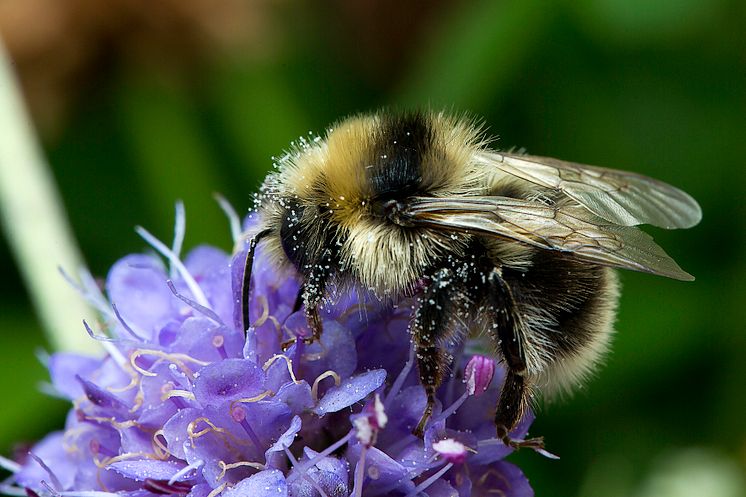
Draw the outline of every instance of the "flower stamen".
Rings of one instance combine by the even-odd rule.
[[[63,490],[63,487],[60,481],[53,471],[47,465],[42,459],[32,452],[28,452],[29,456],[36,461],[49,476],[54,486],[57,490]]]
[[[105,458],[97,462],[96,466],[102,469],[104,469],[114,463],[134,459],[148,459],[164,461],[168,459],[169,455],[160,455],[155,453],[139,452],[128,452],[130,453],[125,453],[112,457]]]
[[[267,360],[263,366],[263,370],[267,371],[269,368],[276,360],[281,359],[285,361],[290,375],[293,382],[297,384],[300,383],[297,379],[293,370],[292,361],[287,355],[281,354],[276,354]]]
[[[216,480],[220,480],[224,478],[228,470],[233,469],[240,467],[250,467],[261,471],[267,468],[263,464],[255,462],[244,461],[240,461],[235,463],[226,464],[223,460],[218,461],[218,465],[221,469],[221,472],[217,475]]]
[[[360,457],[355,468],[353,488],[353,497],[362,497],[362,493],[364,482],[365,467],[365,463],[366,455],[368,448],[364,443],[361,448]]]
[[[154,453],[158,456],[163,458],[164,460],[169,458],[172,455],[167,446],[167,442],[162,441],[160,437],[166,440],[165,433],[162,428],[153,433],[152,442]]]
[[[172,389],[167,392],[161,396],[161,400],[164,401],[175,397],[184,398],[191,400],[196,401],[196,397],[192,392],[185,390],[176,389]]]
[[[226,198],[221,195],[216,193],[214,197],[225,214],[228,219],[231,233],[232,240],[234,245],[238,243],[241,237],[241,225],[239,217],[232,205],[228,202]]]
[[[220,326],[224,326],[224,324],[219,316],[211,309],[198,303],[179,293],[171,279],[167,279],[166,283],[173,295],[183,302],[208,318]]]
[[[264,324],[269,317],[269,307],[267,299],[264,295],[257,295],[256,300],[261,307],[261,315],[252,323],[252,327],[256,328]]]
[[[81,413],[82,420],[92,421],[109,424],[114,428],[118,430],[131,428],[134,427],[140,429],[143,427],[135,420],[118,421],[113,417],[103,417],[86,415]]]
[[[200,287],[176,254],[175,254],[159,240],[141,226],[136,226],[135,231],[157,251],[167,258],[172,265],[182,278],[194,297],[197,303],[209,309],[209,303]]]
[[[225,482],[220,485],[211,491],[207,496],[208,497],[215,497],[218,495],[227,487],[228,484],[229,483]]]
[[[193,440],[213,432],[224,441],[223,442],[228,449],[237,454],[239,453],[239,449],[231,445],[230,441],[237,445],[246,446],[253,442],[247,442],[239,438],[227,430],[217,426],[206,417],[198,417],[187,425],[187,434],[190,440]],[[199,422],[203,422],[209,426],[199,431],[195,431],[195,430]]]
[[[479,486],[484,485],[487,480],[490,476],[494,476],[502,482],[503,482],[508,489],[512,488],[511,487],[510,481],[503,475],[499,472],[492,468],[490,468],[479,478],[478,483]]]
[[[312,398],[314,402],[318,402],[318,390],[320,382],[324,379],[328,377],[334,377],[335,386],[339,386],[341,383],[341,378],[338,373],[332,370],[327,370],[316,378],[313,383],[311,392]]]
[[[111,306],[117,319],[125,330],[136,340],[140,342],[145,341],[142,335],[134,331],[123,318],[120,313],[116,304],[112,301]]]
[[[191,379],[194,379],[193,372],[186,366],[185,362],[191,362],[199,366],[207,366],[209,362],[199,360],[183,353],[167,353],[162,351],[151,349],[137,349],[130,354],[130,363],[133,368],[143,376],[156,377],[157,373],[149,371],[137,365],[136,360],[141,357],[152,355],[158,358],[150,367],[154,367],[164,361],[169,361],[175,365]]]
[[[183,201],[179,200],[175,204],[174,240],[173,238],[171,251],[175,255],[177,259],[180,259],[180,255],[185,235],[186,225],[186,220],[185,209]],[[170,270],[170,274],[172,278],[176,271],[172,263]]]
[[[227,359],[228,355],[226,350],[224,346],[225,340],[224,336],[221,334],[216,334],[212,339],[212,344],[218,352],[222,359]]]
[[[267,397],[274,395],[274,392],[270,390],[266,390],[266,391],[259,394],[253,397],[247,398],[242,398],[231,402],[230,408],[232,409],[239,403],[252,403],[260,401]]]
[[[213,431],[225,434],[226,430],[218,427],[211,422],[208,418],[204,417],[199,417],[194,420],[188,424],[187,429],[187,433],[191,441],[192,439],[198,438],[208,433]],[[196,432],[194,431],[196,427],[199,422],[203,422],[208,425],[208,427]]]
[[[434,483],[453,467],[455,463],[449,462],[439,470],[435,473],[429,477],[409,493],[405,497],[414,497],[422,492]]]
[[[246,410],[242,405],[237,405],[232,408],[230,413],[233,420],[238,423],[242,426],[254,445],[258,449],[256,450],[261,450],[262,446],[261,442],[259,438],[249,423],[246,419]]]
[[[387,408],[391,402],[399,391],[406,380],[414,364],[415,354],[415,347],[413,342],[410,347],[409,357],[407,361],[392,385],[392,386],[385,398],[384,403]]]

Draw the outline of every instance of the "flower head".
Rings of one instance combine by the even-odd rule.
[[[412,304],[383,305],[370,296],[342,295],[322,309],[323,333],[320,342],[309,345],[298,339],[285,351],[280,345],[293,337],[309,335],[303,312],[292,312],[301,283],[295,275],[277,271],[259,247],[255,260],[249,309],[252,325],[245,334],[240,325],[240,288],[246,244],[232,257],[208,245],[195,248],[183,259],[145,232],[141,233],[169,262],[168,266],[156,255],[130,255],[115,263],[106,280],[106,299],[89,283],[83,293],[103,313],[102,331],[86,325],[89,333],[104,344],[108,353],[102,360],[65,353],[54,354],[48,363],[54,390],[73,403],[64,431],[52,433],[31,449],[29,457],[12,467],[14,485],[36,495],[84,496],[91,491],[122,495],[257,496],[333,496],[476,495],[493,483],[506,496],[533,495],[520,469],[502,460],[511,450],[494,437],[493,412],[499,392],[500,374],[486,358],[472,359],[467,368],[468,385],[463,385],[464,354],[456,353],[455,375],[444,384],[423,440],[411,434],[425,407],[426,395],[418,382],[408,330]],[[531,421],[529,414],[511,436],[524,437]]]

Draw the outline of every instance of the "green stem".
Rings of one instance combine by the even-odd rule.
[[[99,346],[85,334],[81,321],[92,313],[77,293],[59,274],[59,266],[74,274],[83,264],[75,240],[66,218],[64,208],[24,107],[19,89],[4,47],[0,41],[0,141],[0,214],[4,231],[53,349],[83,352],[95,352]]]

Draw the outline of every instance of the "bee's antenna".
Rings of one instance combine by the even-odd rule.
[[[257,243],[263,238],[270,234],[270,229],[265,229],[257,234],[250,240],[245,261],[242,283],[241,296],[242,322],[243,331],[246,333],[250,326],[249,309],[250,287],[253,262]]]

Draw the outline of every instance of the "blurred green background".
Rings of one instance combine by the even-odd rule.
[[[243,213],[275,156],[293,139],[351,113],[391,106],[439,106],[483,116],[502,147],[524,147],[531,153],[636,171],[673,183],[692,194],[702,204],[704,220],[689,232],[648,231],[698,281],[684,283],[628,272],[621,275],[624,288],[614,348],[601,372],[573,397],[543,407],[533,428],[562,459],[554,462],[525,451],[510,457],[525,470],[539,496],[738,495],[746,464],[746,193],[746,3],[738,0],[534,0],[406,2],[384,1],[156,0],[3,0],[0,4],[0,31],[13,60],[76,236],[93,274],[103,277],[116,259],[145,247],[131,228],[140,223],[163,239],[171,238],[174,201],[184,199],[187,211],[187,247],[206,241],[230,249],[228,225],[211,195],[220,191]],[[0,453],[4,455],[62,425],[67,405],[38,393],[37,384],[47,378],[34,353],[48,346],[5,239],[0,242],[0,372],[4,398],[0,412]],[[719,494],[707,482],[725,489]]]

